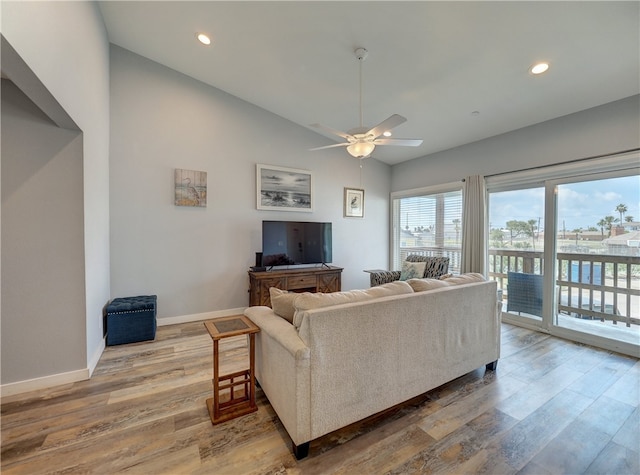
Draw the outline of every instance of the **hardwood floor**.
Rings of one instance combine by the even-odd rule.
[[[91,380],[2,399],[2,450],[0,467],[3,474],[73,473],[205,474],[309,474],[340,473],[351,474],[406,473],[576,474],[581,473],[640,474],[640,414],[639,405],[640,363],[636,359],[584,346],[506,324],[502,331],[502,354],[496,372],[475,371],[400,406],[311,442],[310,457],[297,462],[290,452],[290,440],[261,390],[257,391],[258,412],[212,427],[204,400],[211,396],[212,360],[211,341],[202,322],[159,327],[155,341],[107,348]],[[222,340],[223,372],[243,369],[246,356],[246,337]]]

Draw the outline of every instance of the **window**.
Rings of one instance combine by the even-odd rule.
[[[391,256],[393,269],[400,269],[402,263],[408,254],[417,254],[429,256],[445,256],[450,258],[449,272],[459,272],[462,235],[462,183],[456,184],[392,194],[392,244]]]

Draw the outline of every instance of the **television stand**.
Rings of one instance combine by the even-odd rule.
[[[274,287],[284,290],[298,292],[336,292],[341,290],[341,278],[342,268],[326,265],[322,267],[302,268],[265,271],[249,271],[250,286],[249,290],[250,300],[249,306],[271,306],[269,288]]]

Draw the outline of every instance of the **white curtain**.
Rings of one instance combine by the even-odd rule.
[[[485,274],[486,264],[485,228],[486,214],[486,196],[485,181],[483,176],[474,175],[465,178],[464,195],[462,238],[462,251],[460,269],[460,273],[475,272]]]

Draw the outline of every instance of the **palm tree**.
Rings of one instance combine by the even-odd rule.
[[[634,221],[634,217],[629,215],[625,216],[625,222],[630,223],[632,223]]]
[[[606,216],[603,218],[604,224],[605,222],[604,228],[605,226],[608,232],[608,237],[610,237],[613,224],[616,220],[616,218],[612,216]]]
[[[623,216],[628,210],[627,206],[624,204],[620,204],[614,209],[620,214],[620,218],[619,223],[623,223]]]
[[[604,220],[606,219],[601,219],[597,224],[598,227],[600,227],[602,238],[604,238],[604,228],[607,227],[607,222]]]
[[[535,231],[537,227],[537,220],[535,219],[531,219],[527,221],[527,223],[530,228],[530,233],[532,240],[533,249],[535,252]]]
[[[459,239],[460,224],[461,220],[459,219],[453,219],[452,221],[455,227],[456,239],[456,244],[458,243]]]

